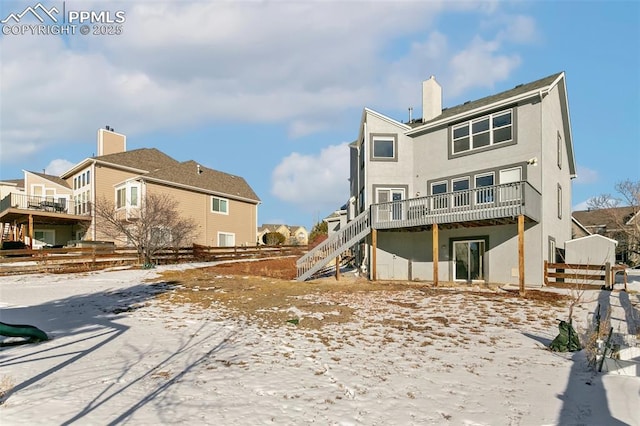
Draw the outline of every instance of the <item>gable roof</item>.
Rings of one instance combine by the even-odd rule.
[[[70,185],[63,179],[57,176],[45,174],[46,173],[41,173],[30,171],[26,171],[26,172],[37,176],[44,179],[48,180],[53,183],[65,187],[63,188],[71,189]]]
[[[417,127],[426,124],[447,119],[459,115],[484,107],[487,107],[506,100],[519,97],[533,91],[537,91],[541,89],[547,88],[553,84],[557,79],[563,75],[563,71],[532,82],[524,84],[520,84],[513,88],[508,90],[473,101],[466,102],[462,104],[452,107],[444,108],[441,114],[433,119],[423,123],[421,120],[417,120],[413,123],[408,123],[413,127]]]
[[[419,119],[409,124],[412,128],[405,134],[409,136],[417,136],[439,126],[451,124],[459,120],[463,120],[472,115],[485,113],[496,108],[506,107],[522,101],[536,97],[543,98],[554,88],[558,88],[563,125],[564,141],[568,158],[570,177],[576,177],[576,165],[571,128],[565,77],[564,72],[559,72],[526,84],[520,84],[511,89],[473,101],[466,102],[460,105],[443,109],[441,114],[426,122]]]
[[[180,187],[190,190],[196,190],[251,202],[259,203],[260,199],[248,184],[244,178],[204,167],[192,160],[180,162],[155,148],[142,148],[134,150],[87,158],[62,175],[67,177],[91,164],[99,164],[110,167],[132,171],[139,174],[142,179],[168,185]],[[201,173],[197,173],[200,166]]]
[[[190,160],[185,162],[173,164],[168,167],[155,169],[141,177],[145,180],[177,185],[205,191],[234,198],[239,198],[250,201],[259,202],[259,198],[245,180],[244,178],[201,166],[193,160]]]
[[[613,208],[578,211],[572,212],[572,216],[581,224],[586,228],[590,228],[604,226],[608,230],[616,229],[618,225],[614,221],[613,216],[619,216],[627,225],[639,214],[640,210],[638,206],[625,206]]]

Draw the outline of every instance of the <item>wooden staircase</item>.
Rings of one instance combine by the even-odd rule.
[[[327,239],[307,253],[296,262],[297,270],[297,281],[304,281],[310,278],[315,274],[320,271],[331,261],[348,250],[368,235],[371,231],[370,209],[367,209],[350,222],[343,228],[334,233]]]

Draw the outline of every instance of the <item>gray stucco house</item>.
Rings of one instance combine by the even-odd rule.
[[[514,88],[510,90],[450,108],[442,108],[442,89],[433,76],[422,83],[422,117],[404,123],[369,109],[364,109],[360,123],[358,137],[351,145],[350,178],[350,197],[347,206],[348,224],[298,261],[298,280],[307,279],[330,259],[349,249],[356,252],[359,265],[371,279],[482,282],[542,285],[544,260],[555,261],[561,247],[571,238],[571,181],[576,174],[565,74],[561,72]]]

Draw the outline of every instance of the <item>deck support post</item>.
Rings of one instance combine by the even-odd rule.
[[[376,262],[377,264],[377,231],[376,229],[372,229],[371,236],[372,234],[372,243],[371,266],[371,279],[372,281],[376,281],[377,277]]]
[[[518,254],[519,276],[519,292],[520,296],[525,296],[525,268],[524,245],[524,215],[518,215]]]
[[[434,223],[432,226],[432,246],[433,268],[433,283],[437,288],[439,281],[439,274],[438,270],[439,260],[439,245],[438,228],[438,224]]]
[[[338,280],[340,279],[340,255],[337,255],[335,259],[335,266],[336,270],[335,275],[335,279]]]
[[[33,215],[29,214],[28,220],[28,224],[29,230],[28,228],[29,241],[29,245],[30,249],[33,249],[33,235],[34,231],[33,226]]]

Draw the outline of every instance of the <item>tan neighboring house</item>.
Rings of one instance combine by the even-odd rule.
[[[581,237],[585,235],[602,235],[618,242],[616,249],[616,262],[623,263],[633,266],[634,265],[640,264],[640,249],[639,245],[640,237],[640,207],[636,206],[626,206],[614,208],[577,211],[572,212],[572,230],[574,238]]]
[[[268,232],[277,232],[281,234],[285,237],[285,244],[292,245],[304,245],[308,244],[308,237],[309,237],[307,229],[303,226],[279,224],[264,224],[258,228],[257,237],[258,244],[265,244],[264,237]]]
[[[10,194],[4,197],[0,205],[0,221],[4,228],[9,227],[11,236],[22,239],[30,246],[39,236],[46,245],[65,245],[72,241],[105,241],[105,237],[96,226],[92,204],[104,198],[111,201],[126,214],[141,205],[141,201],[147,194],[158,193],[168,194],[175,199],[184,216],[192,219],[198,228],[192,243],[210,246],[230,246],[255,244],[255,231],[257,224],[257,212],[260,199],[243,178],[208,168],[193,161],[180,162],[154,148],[146,148],[126,151],[126,136],[109,129],[99,129],[98,134],[98,155],[82,161],[58,177],[25,171],[24,194]]]

